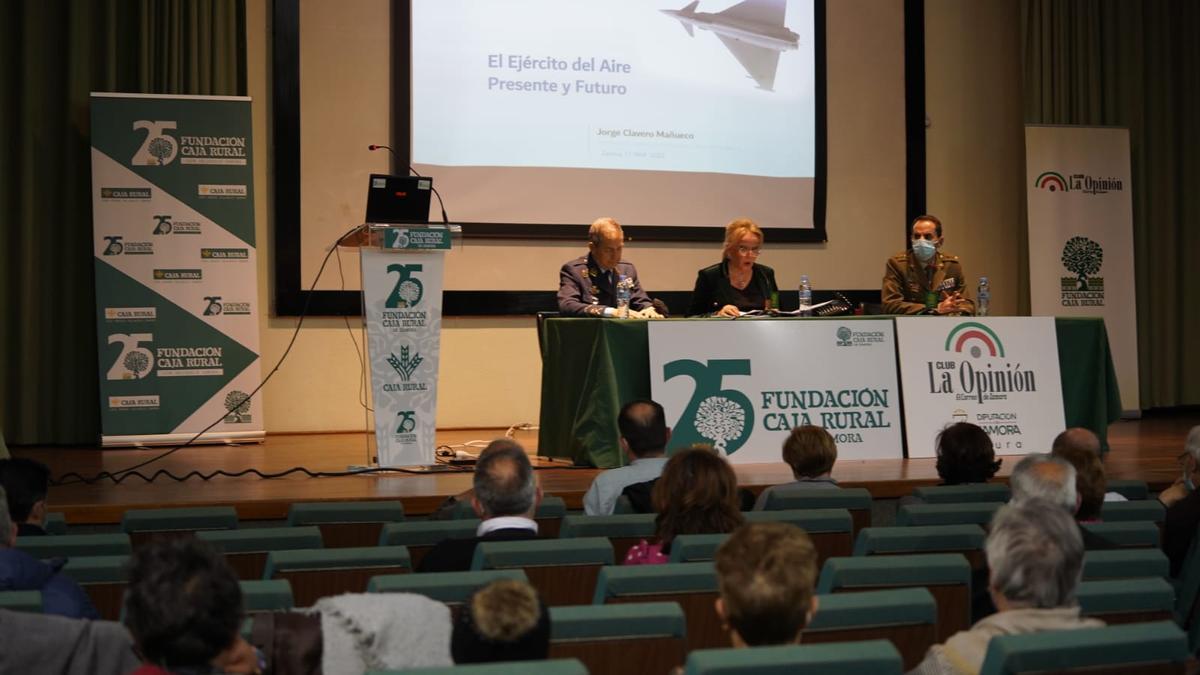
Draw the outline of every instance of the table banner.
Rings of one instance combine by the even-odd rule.
[[[220,420],[200,441],[260,440],[264,434],[261,393],[247,401],[247,396],[260,384],[259,319],[251,149],[251,103],[249,98],[92,93],[91,98],[92,188],[102,441],[105,446],[181,442]]]
[[[897,382],[893,324],[891,319],[871,320],[819,320],[659,321],[648,324],[651,396],[664,406],[672,431],[671,450],[699,443],[712,445],[736,463],[780,462],[782,444],[793,427],[809,424],[825,427],[837,441],[839,459],[900,458],[902,453],[900,397]]]
[[[948,423],[971,422],[987,430],[998,454],[1013,455],[1049,451],[1053,438],[1065,428],[1055,322],[1051,317],[1029,318],[1021,317],[983,318],[897,317],[896,321],[908,457],[934,457],[936,436]]]

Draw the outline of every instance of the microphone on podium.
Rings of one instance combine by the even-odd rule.
[[[400,160],[394,149],[387,145],[377,144],[370,144],[367,146],[369,151],[386,150],[390,153],[397,164],[405,165]],[[443,221],[446,225],[450,223],[441,197],[436,188],[431,185],[430,189],[437,198]],[[415,176],[419,178],[425,178],[421,174],[414,169],[411,165],[406,165],[409,171]]]

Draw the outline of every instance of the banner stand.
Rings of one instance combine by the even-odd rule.
[[[360,253],[368,359],[370,364],[378,465],[384,467],[434,464],[437,388],[442,310],[444,258],[455,240],[461,241],[461,227],[457,225],[427,225],[411,226],[367,223],[361,227],[366,240],[361,242]]]

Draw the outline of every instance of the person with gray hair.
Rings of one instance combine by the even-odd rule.
[[[1025,457],[1015,466],[1010,479],[1013,503],[1020,503],[1033,499],[1038,499],[1058,505],[1069,513],[1074,514],[1078,508],[1078,495],[1076,489],[1076,474],[1074,466],[1062,459],[1048,454],[1030,454]]]
[[[624,237],[622,226],[610,216],[594,220],[588,231],[588,254],[564,263],[560,270],[560,286],[557,296],[559,312],[566,316],[611,317],[618,316],[617,303],[617,286],[623,281],[629,285],[629,316],[635,318],[663,318],[655,303],[642,288],[634,264],[622,260]]]
[[[497,439],[481,452],[475,468],[472,493],[470,498],[473,509],[482,520],[474,538],[444,540],[432,548],[425,556],[418,567],[419,572],[465,571],[470,569],[476,546],[483,541],[503,541],[536,539],[539,529],[533,518],[542,495],[534,470],[523,448],[512,439]]]
[[[61,573],[61,569],[68,561],[64,558],[54,558],[43,561],[15,548],[17,537],[17,528],[10,517],[5,491],[0,487],[0,591],[40,591],[42,595],[43,612],[73,618],[98,619],[99,615],[86,594],[75,581]]]
[[[1200,425],[1191,428],[1186,438],[1184,450],[1178,457],[1181,475],[1172,486],[1160,493],[1159,500],[1167,507],[1163,528],[1163,548],[1170,562],[1170,573],[1173,578],[1179,577],[1189,549],[1200,525],[1200,490],[1195,489],[1200,480]]]
[[[993,518],[985,549],[989,570],[988,589],[998,612],[977,622],[970,629],[954,634],[943,644],[931,647],[925,658],[910,675],[955,675],[979,672],[990,641],[995,636],[1100,627],[1104,625],[1100,620],[1082,618],[1076,600],[1076,590],[1082,574],[1084,547],[1077,525],[1065,510],[1037,498],[1032,498],[1001,507]]]

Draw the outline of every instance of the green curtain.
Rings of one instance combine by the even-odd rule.
[[[98,373],[94,316],[88,96],[91,91],[182,94],[245,95],[245,0],[20,0],[0,6],[0,166],[0,244],[5,252],[0,267],[0,428],[10,444],[92,444],[99,435]]]
[[[1025,118],[1028,123],[1126,126],[1130,131],[1141,406],[1145,408],[1200,404],[1200,350],[1195,348],[1200,330],[1200,209],[1200,36],[1200,3],[1193,0],[1021,0]]]

